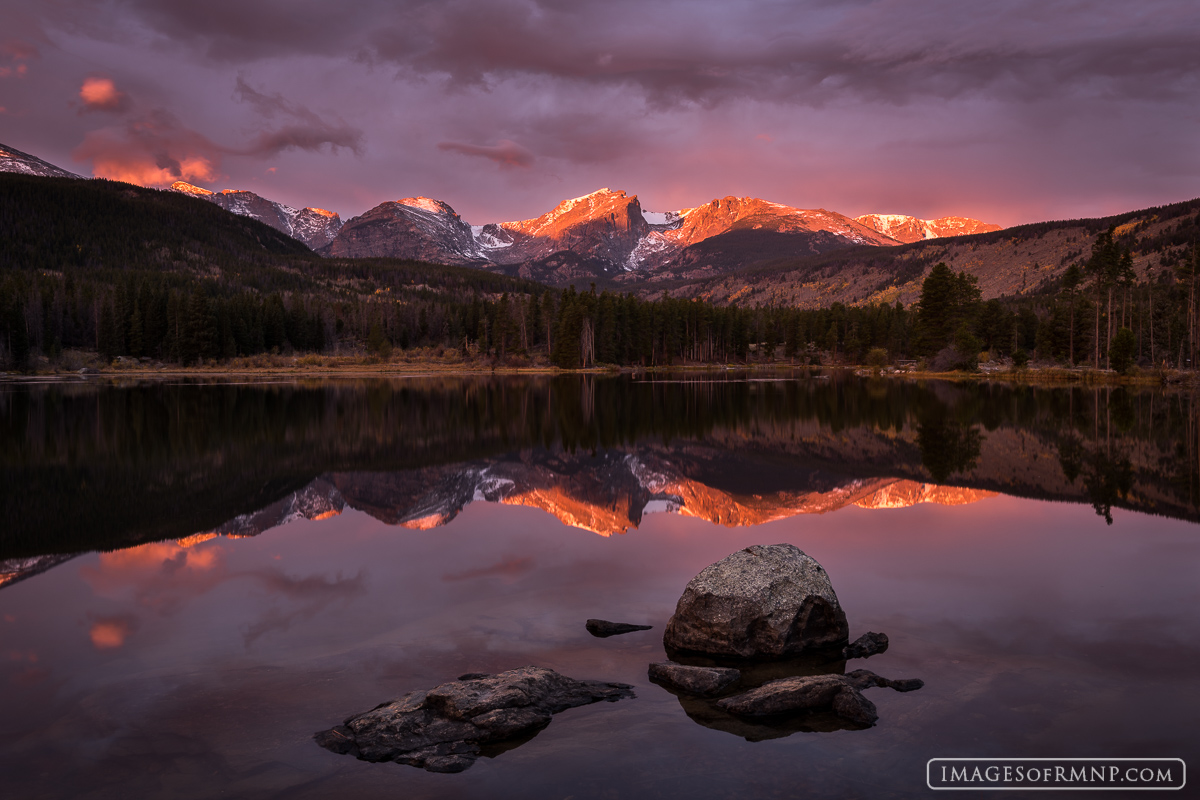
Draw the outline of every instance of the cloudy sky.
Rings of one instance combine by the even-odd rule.
[[[601,0],[0,0],[0,141],[77,172],[164,186],[179,178],[213,189],[244,188],[292,205],[327,207],[349,218],[385,200],[418,195],[445,200],[473,224],[538,216],[561,200],[605,186],[638,194],[646,210],[678,209],[727,195],[754,196],[805,208],[937,216],[957,214],[1004,224],[1106,214],[1200,196],[1200,4],[1191,0],[1092,1],[812,0],[782,2]]]

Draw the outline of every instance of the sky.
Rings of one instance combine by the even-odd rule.
[[[418,195],[443,200],[473,224],[537,217],[562,200],[606,187],[636,194],[647,211],[676,210],[733,194],[837,212],[970,216],[1003,225],[1108,214],[1200,197],[1200,4],[1190,0],[1095,1],[995,0],[790,0],[783,2],[604,0],[44,0],[0,0],[0,142],[79,173],[162,187],[181,179],[210,189],[241,188],[287,204],[331,209],[348,219],[384,201]]]

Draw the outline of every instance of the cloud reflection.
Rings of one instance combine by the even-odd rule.
[[[467,580],[483,577],[498,576],[515,579],[526,573],[534,567],[534,559],[530,557],[519,557],[506,559],[489,566],[455,573],[447,573],[442,576],[442,580],[448,582]]]
[[[244,641],[247,648],[267,633],[276,632],[287,632],[296,621],[308,620],[334,603],[345,603],[366,593],[366,571],[359,571],[353,578],[343,578],[340,572],[333,579],[318,574],[302,577],[289,576],[277,569],[266,568],[238,574],[254,579],[270,592],[287,598],[295,602],[295,606],[285,611],[277,607],[270,607],[258,621],[248,626],[244,632]]]
[[[121,616],[99,617],[94,618],[89,633],[89,637],[93,646],[98,650],[108,650],[120,648],[124,645],[126,640],[137,627],[137,618],[129,615],[119,615]]]

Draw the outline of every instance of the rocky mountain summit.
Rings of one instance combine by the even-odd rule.
[[[81,178],[83,177],[63,169],[41,159],[0,143],[0,172],[9,172],[46,177]]]
[[[264,198],[254,192],[229,189],[218,192],[211,191],[182,181],[175,181],[170,189],[209,201],[233,213],[258,220],[302,242],[315,250],[326,246],[334,239],[342,227],[341,217],[335,212],[309,207],[298,209]]]
[[[748,197],[724,197],[698,207],[666,212],[644,211],[637,196],[606,188],[558,204],[554,209],[534,219],[471,226],[446,203],[421,197],[386,202],[351,220],[322,253],[337,257],[397,257],[497,269],[531,279],[560,284],[589,277],[636,281],[678,277],[681,271],[705,269],[714,274],[728,271],[761,256],[764,240],[776,255],[817,254],[852,245],[895,246],[899,241],[864,223],[824,209],[806,210]],[[737,234],[732,247],[714,257],[714,248],[693,248],[729,234]]]
[[[901,243],[909,243],[931,239],[946,238],[1000,230],[1001,226],[970,218],[953,216],[934,219],[921,219],[906,215],[882,214],[868,214],[854,218],[859,222]]]
[[[314,207],[297,209],[247,190],[214,191],[180,180],[170,186],[173,191],[206,200],[230,212],[261,221],[326,256],[341,258],[397,258],[483,268],[559,286],[597,280],[633,285],[657,281],[719,277],[749,265],[822,254],[855,246],[885,246],[997,230],[998,226],[959,216],[928,220],[900,215],[870,214],[854,219],[827,209],[801,209],[752,197],[727,196],[693,208],[659,212],[644,210],[637,195],[605,188],[562,202],[537,218],[472,226],[444,201],[419,196],[384,202],[344,223],[338,213]],[[15,149],[0,145],[0,171],[55,177],[81,177]]]

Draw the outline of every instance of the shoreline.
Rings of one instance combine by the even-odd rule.
[[[928,380],[990,382],[1030,385],[1142,386],[1185,387],[1200,386],[1200,373],[1171,370],[1122,375],[1106,370],[1046,366],[971,372],[933,372],[887,368],[877,371],[862,365],[809,366],[781,363],[759,364],[695,364],[643,367],[598,366],[580,369],[564,369],[546,365],[502,366],[425,362],[392,363],[373,364],[351,363],[338,364],[218,365],[194,367],[165,366],[161,367],[125,366],[90,367],[75,371],[59,370],[28,373],[0,373],[0,383],[84,383],[101,380],[127,379],[140,380],[282,378],[286,379],[391,378],[590,374],[595,375],[760,372],[850,373],[863,378],[921,381]]]

